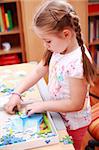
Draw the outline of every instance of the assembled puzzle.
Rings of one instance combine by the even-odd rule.
[[[59,142],[58,135],[52,120],[49,113],[42,113],[33,114],[33,115],[29,117],[25,114],[25,111],[24,106],[21,111],[16,113],[15,115],[10,115],[6,113],[3,109],[4,104],[8,101],[11,94],[14,90],[15,87],[19,85],[19,83],[23,77],[27,74],[27,72],[24,68],[24,64],[21,68],[21,71],[19,70],[16,71],[16,68],[11,67],[13,68],[8,67],[7,69],[0,70],[0,115],[0,149],[3,150],[18,150],[21,146],[21,150],[23,150],[38,147],[47,145],[54,144]],[[35,85],[27,91],[22,95],[24,100],[25,101],[29,100],[28,101],[32,98],[35,102],[35,99],[42,100],[42,99],[39,93],[38,87],[39,86]],[[32,67],[33,69],[33,64],[29,64],[30,68]],[[23,66],[23,70],[22,68]]]

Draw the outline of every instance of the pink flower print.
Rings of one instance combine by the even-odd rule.
[[[67,72],[67,75],[69,75],[69,70],[65,71]]]
[[[85,120],[88,120],[86,119],[88,118],[84,117]]]
[[[57,96],[55,90],[54,92],[53,90],[52,95],[56,97]]]
[[[56,72],[57,68],[57,67],[55,67],[54,69]]]
[[[70,130],[70,125],[67,126],[68,130]]]
[[[70,130],[69,120],[64,120],[66,121],[68,130]]]
[[[62,70],[58,73],[57,74],[57,80],[59,81],[63,81],[64,80],[63,75],[63,70]],[[64,66],[61,67],[64,69]]]
[[[57,94],[61,88],[60,84],[56,89]]]
[[[63,75],[61,73],[58,77],[57,75],[57,80],[59,81],[63,81]]]
[[[62,66],[62,73],[64,70],[64,66]]]
[[[74,71],[75,67],[72,65],[71,66],[71,67]]]

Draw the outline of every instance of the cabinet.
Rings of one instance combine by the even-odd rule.
[[[97,66],[97,78],[95,80],[95,84],[93,87],[92,85],[90,89],[91,105],[93,105],[99,101],[99,89],[98,91],[99,87],[99,4],[98,0],[89,0],[88,7],[88,31],[89,29],[88,34],[88,36],[89,50],[92,56],[92,57],[95,62]]]
[[[97,70],[99,73],[99,2],[97,1],[93,2],[89,2],[88,5],[88,30],[89,28],[88,37],[89,49],[93,59],[94,59],[95,62],[97,66]]]
[[[0,22],[2,24],[3,21],[3,25],[1,25],[0,26],[0,65],[5,65],[19,63],[26,62],[25,51],[24,37],[23,32],[22,20],[21,11],[21,5],[19,0],[0,0],[1,17]],[[10,18],[9,20],[9,16],[7,16],[9,13],[10,11]],[[10,23],[12,23],[11,27],[10,24]],[[5,18],[5,22],[4,20]],[[3,10],[5,11],[2,11]]]
[[[44,51],[44,46],[43,48],[42,42],[33,31],[32,26],[32,19],[35,12],[35,11],[38,7],[42,1],[42,0],[19,0],[21,1],[22,11],[22,16],[23,26],[25,38],[26,55],[26,57],[28,62],[33,60],[37,61],[41,61],[40,60],[42,56]]]

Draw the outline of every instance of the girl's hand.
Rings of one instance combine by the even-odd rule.
[[[44,108],[44,102],[35,102],[35,103],[27,105],[26,108],[26,112],[28,116],[30,116],[35,113],[40,113],[45,111]]]
[[[20,110],[21,106],[21,100],[19,96],[17,95],[12,95],[10,98],[9,102],[4,106],[5,111],[10,114],[15,114],[16,111]],[[15,110],[16,107],[17,110]]]

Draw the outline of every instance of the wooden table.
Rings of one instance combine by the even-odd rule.
[[[25,72],[24,71],[28,72],[28,73],[32,71],[35,68],[36,62],[31,62],[33,63],[26,63],[14,65],[6,66],[1,66],[0,68],[0,72],[4,71],[4,74],[6,74],[6,75],[9,74],[10,70],[13,71],[13,72],[16,76],[18,71],[19,71],[22,77],[22,73],[24,74]],[[65,144],[62,142],[57,143],[59,144],[50,145],[46,147],[45,145],[45,147],[35,148],[33,150],[56,150],[54,149],[61,150],[74,150],[74,148],[72,144]],[[35,95],[37,99],[42,99],[43,97],[43,100],[47,100],[48,95],[47,90],[47,86],[44,79],[42,79],[38,82],[37,86],[39,90],[39,92]],[[66,130],[65,129],[64,125],[62,124],[63,126],[63,128],[60,124],[60,127],[58,130],[57,126],[57,122],[56,125],[55,125],[59,135],[59,139],[62,140],[64,136],[67,136],[68,134]],[[60,122],[59,124],[63,123],[62,119],[61,119],[57,121],[61,121]],[[4,79],[5,78],[7,77],[4,75]],[[53,116],[53,120],[54,122],[54,118]],[[32,97],[27,97],[30,98]],[[2,79],[1,80],[2,82]]]

